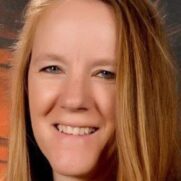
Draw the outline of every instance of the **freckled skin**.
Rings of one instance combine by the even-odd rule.
[[[28,93],[31,119],[34,136],[41,150],[50,163],[53,170],[54,180],[59,181],[88,180],[89,175],[91,175],[94,169],[100,170],[98,161],[106,145],[110,148],[113,144],[111,140],[114,134],[115,125],[115,78],[108,79],[100,70],[104,70],[115,73],[115,55],[116,31],[113,13],[111,9],[105,4],[99,1],[93,1],[77,0],[75,1],[66,1],[60,2],[48,9],[43,15],[37,27],[33,44],[32,55],[28,76]],[[64,138],[56,136],[60,134],[53,125],[56,122],[61,122],[72,125],[73,124],[95,126],[100,127],[95,135],[88,139]],[[109,153],[104,153],[105,160],[109,160]],[[106,59],[108,63],[104,66],[101,61]],[[56,67],[46,69],[46,67],[53,65]],[[97,178],[100,176],[96,175],[93,177]]]

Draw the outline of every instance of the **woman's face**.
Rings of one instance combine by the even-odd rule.
[[[111,140],[114,135],[115,123],[115,57],[116,29],[112,10],[106,5],[99,1],[90,1],[78,0],[76,1],[65,1],[57,3],[56,6],[49,8],[43,15],[37,27],[33,44],[32,55],[28,76],[28,91],[30,111],[32,127],[35,138],[41,150],[50,163],[56,178],[62,178],[65,176],[77,177],[86,176],[91,173],[96,166],[98,167],[98,161],[100,157],[104,157],[104,161],[108,161],[109,157],[108,151],[103,153],[104,148],[108,146],[110,148],[113,144]]]

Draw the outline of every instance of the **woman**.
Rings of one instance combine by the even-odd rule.
[[[12,115],[12,121],[9,151],[9,157],[7,181],[51,180],[58,181],[112,180],[123,181],[163,181],[171,179],[174,166],[173,162],[177,146],[177,131],[176,127],[177,115],[174,65],[172,61],[160,18],[154,4],[146,0],[121,0],[89,1],[83,0],[69,1],[31,0],[27,9],[25,23],[16,48],[15,56],[16,64],[13,90]]]

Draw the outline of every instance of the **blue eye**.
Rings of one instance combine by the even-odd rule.
[[[100,77],[106,79],[115,79],[116,78],[116,74],[112,72],[106,70],[102,70],[97,74],[99,75],[100,74],[99,78]]]
[[[59,74],[61,71],[61,70],[58,66],[54,65],[50,65],[52,66],[47,66],[42,68],[40,71],[41,72],[51,73],[55,74]]]

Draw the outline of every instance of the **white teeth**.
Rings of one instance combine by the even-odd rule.
[[[83,135],[86,134],[85,129],[86,128],[79,128],[79,135]]]
[[[73,130],[73,128],[69,126],[67,126],[67,128],[65,132],[71,134]]]
[[[87,127],[84,128],[80,127],[74,127],[62,125],[58,124],[60,125],[57,125],[57,127],[59,131],[67,134],[78,135],[87,135],[92,133],[96,131],[96,130],[95,128]]]
[[[73,135],[78,135],[79,133],[79,128],[75,127],[73,130]]]
[[[91,128],[85,128],[84,132],[87,134],[89,134],[89,129]]]
[[[63,126],[59,126],[57,127],[61,133],[63,130]]]

